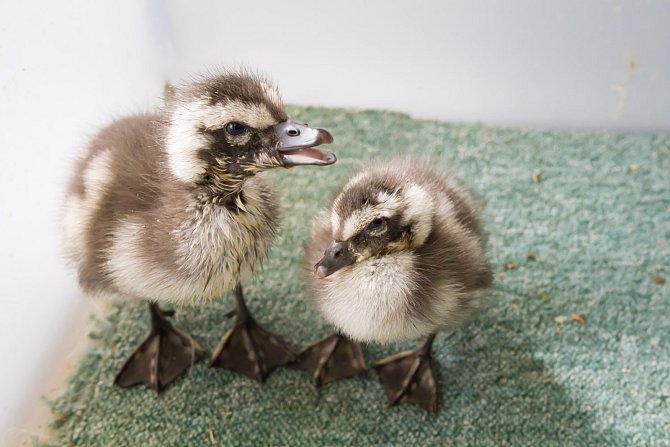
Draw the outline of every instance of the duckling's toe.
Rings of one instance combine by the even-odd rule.
[[[297,360],[292,366],[310,373],[317,388],[335,381],[346,378],[365,375],[367,371],[362,349],[360,345],[338,334],[333,334],[311,345],[298,355]]]
[[[171,324],[165,317],[173,315],[174,311],[162,311],[153,303],[151,307],[152,317],[152,328],[150,334],[129,358],[115,378],[115,384],[122,387],[131,387],[140,383],[146,384],[159,393],[169,384],[199,359],[203,352],[202,348],[185,332]]]
[[[287,364],[295,360],[295,355],[286,342],[280,337],[269,332],[260,325],[250,316],[241,321],[238,320],[235,324],[222,338],[211,359],[210,366],[231,370],[247,376],[262,383],[270,373],[276,368]]]
[[[422,346],[414,350],[401,352],[383,359],[374,365],[379,377],[380,382],[384,385],[386,389],[389,407],[407,402],[416,404],[430,412],[435,412],[437,408],[437,384],[432,364],[430,352],[426,353]]]

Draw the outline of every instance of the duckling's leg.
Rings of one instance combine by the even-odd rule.
[[[194,364],[203,352],[202,348],[185,332],[171,324],[165,317],[174,315],[174,311],[162,311],[156,303],[150,303],[151,319],[151,330],[148,336],[126,362],[115,378],[115,384],[122,387],[129,387],[144,382],[158,393],[163,389],[185,370]]]
[[[282,366],[294,361],[295,355],[288,345],[281,337],[271,334],[255,321],[249,312],[244,301],[242,287],[238,284],[234,291],[237,303],[237,308],[235,313],[236,319],[234,326],[223,336],[211,359],[210,366],[231,370],[242,374],[261,382],[277,367]]]
[[[360,345],[339,334],[335,333],[311,345],[298,355],[297,361],[291,366],[311,373],[314,383],[317,388],[337,380],[351,377],[365,375],[367,371],[362,349]]]
[[[424,343],[414,350],[402,352],[382,359],[373,366],[377,371],[380,381],[386,388],[389,407],[407,402],[415,403],[428,411],[433,412],[437,411],[437,383],[431,361],[431,349],[435,334],[431,334]]]

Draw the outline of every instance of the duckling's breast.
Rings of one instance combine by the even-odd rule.
[[[184,294],[188,300],[207,300],[219,297],[224,293],[233,289],[238,282],[248,279],[260,268],[271,246],[276,223],[275,216],[270,215],[268,208],[257,203],[253,203],[251,198],[247,197],[245,209],[231,210],[218,206],[210,216],[204,217],[199,224],[185,227],[181,229],[186,244],[180,244],[178,250],[178,262],[187,274],[187,281],[198,285],[192,288],[192,293]]]
[[[343,269],[322,280],[320,297],[317,301],[317,306],[327,320],[353,339],[361,341],[388,342],[417,337],[430,332],[431,326],[415,316],[413,298],[419,285],[415,271],[416,257],[411,251],[365,260]]]
[[[243,205],[235,209],[214,205],[202,208],[196,207],[182,211],[181,223],[159,235],[145,233],[152,230],[140,221],[127,220],[121,224],[115,233],[107,256],[109,260],[105,268],[115,288],[125,295],[131,297],[173,302],[196,302],[221,297],[224,293],[233,289],[238,282],[248,278],[260,268],[270,248],[277,223],[276,198],[261,185],[250,183],[249,188],[245,189]],[[157,255],[147,244],[148,237],[152,240],[164,239],[162,243],[166,247],[164,256]]]

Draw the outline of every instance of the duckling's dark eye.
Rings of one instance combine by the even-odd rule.
[[[227,133],[232,136],[237,136],[247,131],[247,127],[244,125],[240,123],[235,122],[231,122],[227,124],[226,124],[225,128],[226,132]]]
[[[379,229],[384,224],[384,220],[381,218],[375,218],[375,219],[371,221],[368,225],[366,229],[368,231],[373,231]]]

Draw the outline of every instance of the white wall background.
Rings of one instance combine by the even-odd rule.
[[[83,300],[72,272],[66,269],[61,251],[60,210],[72,161],[94,129],[113,116],[149,107],[161,93],[161,71],[154,53],[155,45],[146,27],[146,15],[139,3],[129,0],[111,2],[107,5],[85,0],[62,2],[27,2],[19,0],[1,0],[0,5],[0,188],[0,372],[0,446],[7,430],[20,424],[26,412],[36,408],[47,378],[64,359],[56,357],[65,350],[58,344],[68,336],[73,315]]]
[[[244,64],[268,74],[281,86],[286,102],[364,108],[390,108],[421,117],[512,126],[635,131],[670,131],[670,2],[659,0],[619,1],[537,0],[417,1],[204,1],[117,0],[105,3],[76,0],[58,3],[3,0],[0,4],[0,295],[0,435],[17,424],[44,391],[39,385],[60,360],[53,353],[70,330],[69,323],[83,301],[73,274],[65,268],[60,247],[59,211],[72,160],[96,128],[114,116],[149,109],[158,103],[164,78],[176,80],[211,67]]]
[[[307,0],[293,1],[203,2],[197,3],[170,0],[161,12],[167,20],[159,25],[173,39],[176,62],[171,68],[170,75],[183,75],[213,64],[230,61],[248,63],[272,75],[280,84],[285,97],[291,101],[350,107],[384,107],[408,112],[415,116],[460,121],[481,121],[502,125],[586,129],[653,130],[670,128],[670,2],[663,0],[604,1],[560,0],[362,1],[356,0],[334,1]]]

